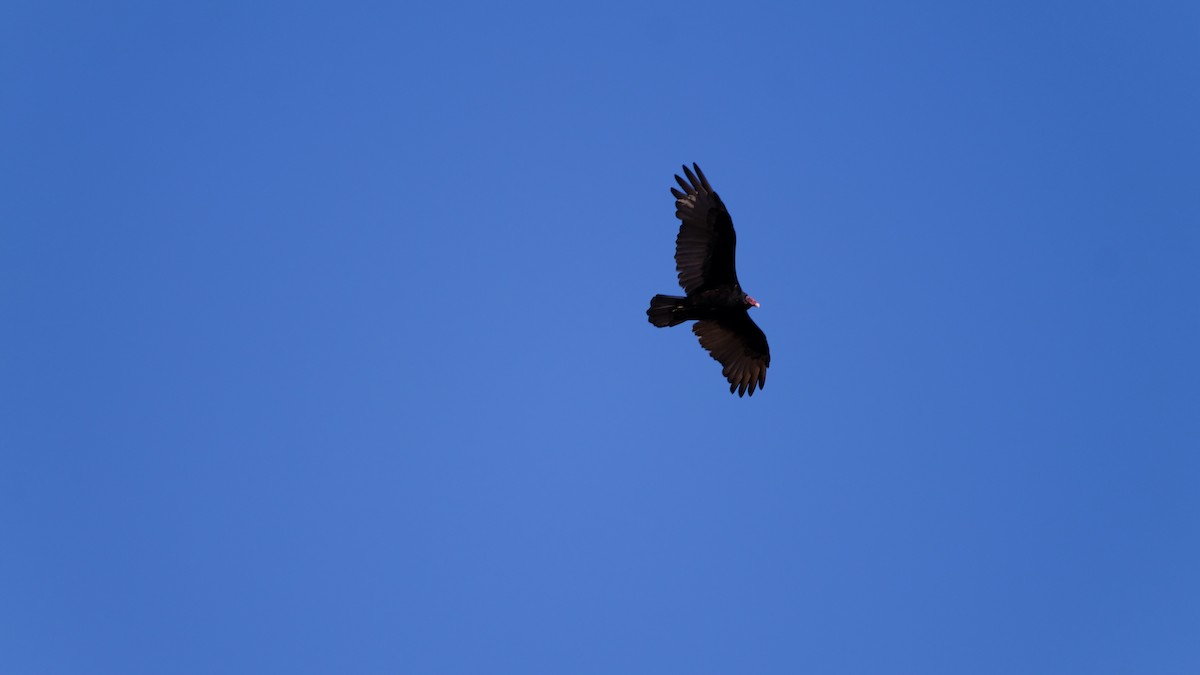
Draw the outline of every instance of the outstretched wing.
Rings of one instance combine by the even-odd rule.
[[[694,163],[695,175],[688,167],[682,166],[688,181],[675,174],[675,178],[683,192],[671,187],[671,192],[676,197],[677,217],[682,221],[676,244],[676,259],[679,283],[689,296],[698,290],[738,284],[735,267],[736,236],[730,215],[698,166]]]
[[[730,393],[737,391],[739,396],[754,393],[756,387],[761,390],[765,385],[766,374],[770,361],[769,349],[765,335],[744,311],[719,319],[698,320],[693,326],[693,331],[698,337],[701,345],[718,361],[724,366],[723,374],[731,384]]]

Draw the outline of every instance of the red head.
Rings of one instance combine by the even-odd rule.
[[[760,303],[750,296],[746,294],[745,300],[746,304],[752,306],[761,308]]]

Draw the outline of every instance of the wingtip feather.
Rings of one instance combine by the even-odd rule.
[[[700,186],[700,182],[689,168],[684,164],[683,170],[689,180],[692,184],[692,190],[697,191]]]
[[[697,163],[693,163],[696,173],[700,180],[701,184],[707,192],[713,192],[713,191],[706,177],[700,168]]]

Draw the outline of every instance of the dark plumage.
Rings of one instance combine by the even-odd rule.
[[[682,190],[670,189],[676,200],[676,216],[681,221],[675,256],[679,282],[687,297],[654,295],[647,313],[650,323],[659,327],[673,326],[694,319],[693,330],[703,347],[724,366],[723,373],[730,384],[730,391],[742,396],[764,387],[770,356],[766,337],[748,315],[748,308],[760,305],[742,290],[737,278],[735,264],[736,236],[730,215],[698,166],[694,163],[695,173],[684,165],[685,180],[676,174],[675,178]]]

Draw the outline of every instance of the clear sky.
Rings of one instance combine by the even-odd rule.
[[[11,674],[442,673],[1189,674],[1200,669],[1200,3],[646,3],[62,3],[14,1],[0,8],[0,667]],[[672,173],[698,161],[735,217],[740,275],[773,351],[766,390],[738,399],[687,328],[653,329],[644,315],[651,294],[675,292]]]

